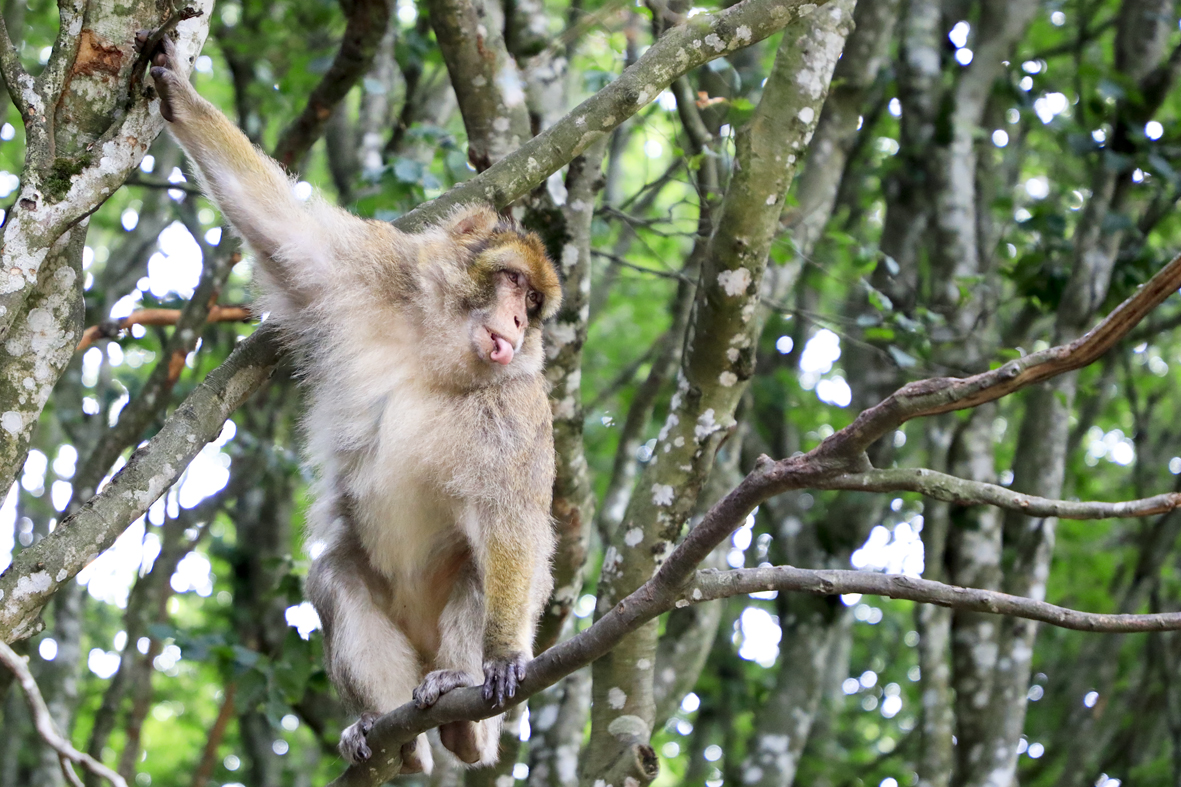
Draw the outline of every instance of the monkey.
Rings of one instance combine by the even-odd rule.
[[[388,223],[362,219],[316,198],[297,200],[290,177],[193,88],[169,36],[164,36],[148,64],[162,114],[170,131],[195,164],[200,185],[255,256],[256,311],[277,324],[284,341],[294,349],[308,401],[303,423],[307,453],[315,473],[307,539],[324,550],[313,557],[305,589],[324,626],[326,671],[345,704],[360,717],[342,732],[339,751],[351,764],[373,756],[365,738],[378,716],[410,701],[424,709],[455,688],[482,685],[483,697],[499,708],[513,697],[531,659],[537,621],[553,587],[550,564],[554,543],[550,513],[555,460],[540,326],[560,308],[562,284],[540,238],[484,204],[467,205],[419,233],[403,233]],[[443,745],[465,764],[495,763],[502,715],[484,721],[448,723],[438,731]],[[403,773],[430,771],[432,755],[423,735],[402,748]]]

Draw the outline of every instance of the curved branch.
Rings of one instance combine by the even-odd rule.
[[[1181,630],[1181,612],[1145,614],[1108,614],[1083,612],[1033,599],[994,591],[961,587],[913,577],[851,570],[813,570],[782,566],[724,571],[699,571],[684,595],[694,603],[719,598],[775,590],[825,596],[858,593],[931,604],[958,610],[973,611],[1028,619],[1072,630],[1105,633],[1137,633]],[[690,603],[683,599],[679,604]]]
[[[860,455],[875,441],[911,419],[975,407],[1021,389],[1090,364],[1106,353],[1150,312],[1181,287],[1181,254],[1170,262],[1089,332],[1068,344],[1056,346],[1006,363],[998,368],[966,378],[934,378],[908,383],[879,404],[861,413],[853,423],[826,439],[812,454],[819,459],[852,458]]]
[[[70,763],[80,763],[92,772],[104,778],[116,787],[128,787],[122,777],[92,757],[76,750],[58,730],[36,683],[23,658],[4,643],[0,641],[0,662],[14,673],[25,694],[27,704],[37,732],[43,741],[56,751],[66,777],[76,785],[81,785],[70,767]]]
[[[864,473],[844,474],[816,482],[815,489],[881,492],[911,491],[946,502],[967,505],[985,504],[1035,517],[1056,517],[1065,519],[1084,520],[1125,517],[1141,517],[1165,513],[1181,506],[1181,493],[1166,493],[1143,499],[1113,503],[1058,500],[1019,493],[998,485],[969,480],[924,468],[871,470]]]

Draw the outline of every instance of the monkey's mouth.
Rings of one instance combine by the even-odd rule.
[[[493,347],[489,355],[491,361],[504,365],[508,365],[513,359],[515,352],[513,345],[507,340],[495,332],[488,331],[493,344]]]

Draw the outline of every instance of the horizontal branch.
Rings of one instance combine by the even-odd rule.
[[[181,317],[182,309],[145,309],[136,311],[122,319],[103,322],[86,328],[76,348],[76,353],[85,350],[95,341],[104,338],[113,338],[133,325],[145,325],[168,326],[177,324]],[[209,311],[206,323],[227,322],[246,322],[254,318],[250,308],[242,306],[221,306],[214,304]]]
[[[1169,512],[1181,505],[1181,493],[1166,493],[1143,499],[1112,503],[1057,500],[1019,493],[998,485],[968,480],[924,468],[914,469],[875,469],[864,473],[842,474],[816,482],[815,489],[881,492],[916,492],[941,501],[966,505],[985,504],[1035,517],[1056,517],[1065,519],[1084,520],[1125,517],[1142,517]]]
[[[77,751],[57,728],[37,684],[24,659],[4,642],[0,642],[0,663],[13,672],[25,695],[28,708],[36,730],[41,739],[57,753],[64,772],[69,780],[76,785],[80,784],[69,763],[79,763],[95,774],[107,780],[115,787],[128,787],[121,776],[87,754]]]
[[[410,232],[421,228],[454,206],[482,200],[504,207],[526,194],[541,180],[555,172],[654,99],[678,77],[706,63],[762,40],[824,3],[801,0],[745,0],[714,14],[699,14],[665,33],[630,68],[545,131],[476,177],[454,187],[435,200],[408,213],[397,224]]]
[[[1057,346],[1013,360],[995,369],[965,378],[932,378],[909,383],[877,405],[862,412],[853,423],[826,439],[811,453],[821,461],[859,456],[875,441],[911,419],[971,408],[992,401],[1029,386],[1089,365],[1107,352],[1148,314],[1181,287],[1181,254],[1169,263],[1090,331],[1069,344]]]
[[[1107,614],[1082,612],[1033,599],[994,591],[961,587],[913,577],[852,570],[813,570],[782,566],[725,571],[702,570],[686,589],[681,605],[751,593],[771,591],[797,592],[825,596],[851,594],[865,594],[937,605],[957,610],[988,613],[1028,619],[1067,629],[1100,633],[1137,633],[1181,630],[1181,612],[1146,614]]]

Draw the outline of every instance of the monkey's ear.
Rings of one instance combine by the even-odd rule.
[[[500,220],[499,214],[488,205],[480,204],[472,204],[457,208],[443,224],[450,234],[458,239],[466,239],[485,238],[495,229]]]

